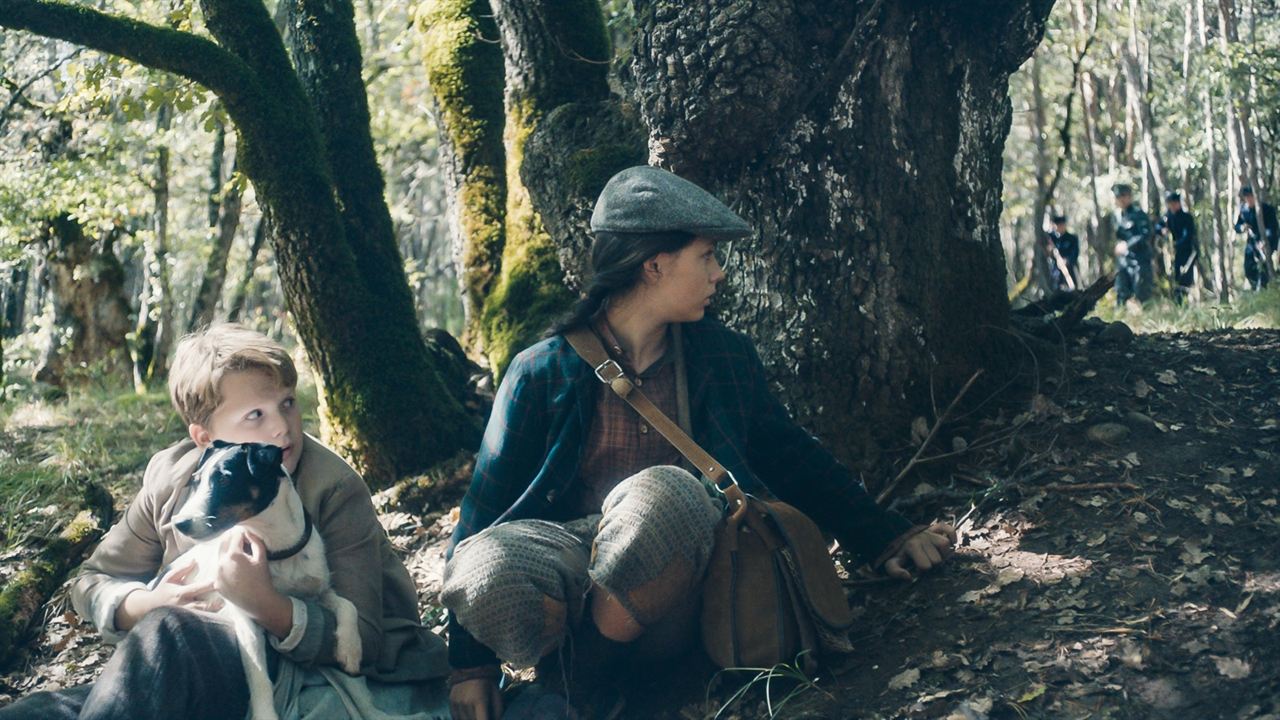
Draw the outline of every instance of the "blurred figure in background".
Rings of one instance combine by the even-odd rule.
[[[1115,248],[1117,271],[1115,283],[1117,306],[1123,306],[1132,297],[1142,304],[1150,297],[1151,281],[1151,245],[1149,238],[1151,227],[1148,215],[1134,203],[1131,185],[1120,183],[1112,187],[1116,205],[1115,228],[1117,242]]]
[[[1269,253],[1275,246],[1275,241],[1280,232],[1275,207],[1268,203],[1263,203],[1261,227],[1258,222],[1257,202],[1251,186],[1245,185],[1240,189],[1241,205],[1234,227],[1236,233],[1246,233],[1246,244],[1244,256],[1244,269],[1251,288],[1255,291],[1266,288],[1269,282]]]
[[[1158,234],[1169,236],[1173,239],[1175,255],[1173,273],[1175,285],[1173,299],[1176,304],[1182,304],[1194,284],[1196,262],[1199,252],[1196,225],[1193,216],[1183,208],[1180,193],[1171,191],[1165,195],[1166,211],[1154,228]]]

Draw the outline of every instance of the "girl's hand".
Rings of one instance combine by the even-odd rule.
[[[908,580],[914,577],[907,566],[908,562],[918,571],[923,572],[943,563],[953,552],[957,537],[954,529],[951,525],[942,523],[935,524],[907,538],[893,555],[884,562],[884,571],[891,577]]]
[[[504,711],[502,696],[496,680],[487,676],[455,683],[451,688],[449,697],[452,717],[456,720],[500,720]]]

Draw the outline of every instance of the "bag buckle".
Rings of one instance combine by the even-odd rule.
[[[610,386],[615,379],[626,376],[620,365],[610,357],[594,368],[595,375],[601,382]],[[604,373],[610,373],[609,377]]]

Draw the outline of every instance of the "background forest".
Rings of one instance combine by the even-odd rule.
[[[1043,43],[1010,82],[1016,115],[1005,151],[1005,207],[1001,223],[1011,287],[1031,290],[1044,283],[1044,259],[1034,234],[1048,228],[1048,212],[1067,213],[1071,230],[1081,235],[1081,272],[1086,283],[1113,267],[1112,183],[1132,183],[1137,203],[1155,219],[1165,211],[1164,193],[1180,191],[1185,208],[1196,217],[1202,253],[1199,274],[1202,302],[1242,300],[1243,236],[1233,231],[1241,184],[1251,184],[1270,203],[1277,179],[1275,144],[1280,137],[1280,12],[1274,2],[1249,0],[1166,2],[1147,0],[1066,0],[1055,5]],[[1166,279],[1172,252],[1167,238],[1160,249]]]
[[[1252,642],[1280,619],[1278,561],[1239,559],[1274,524],[1275,404],[1280,287],[1252,293],[1242,277],[1243,236],[1232,232],[1240,185],[1250,183],[1264,203],[1280,196],[1280,5],[1274,0],[1041,0],[921,3],[707,0],[328,0],[0,0],[0,525],[0,671],[0,702],[34,687],[89,678],[104,659],[92,630],[75,622],[58,587],[137,489],[148,456],[184,435],[165,394],[166,362],[178,337],[216,320],[238,320],[284,341],[300,365],[305,428],[342,452],[376,489],[383,522],[418,583],[424,617],[439,628],[439,565],[493,391],[510,361],[568,307],[583,278],[591,202],[613,171],[649,161],[707,186],[751,223],[758,235],[723,247],[728,279],[713,308],[725,323],[752,336],[788,410],[899,511],[960,522],[971,558],[902,591],[851,574],[849,590],[869,628],[863,648],[897,627],[905,637],[870,670],[837,677],[829,718],[872,707],[887,718],[946,702],[963,717],[1081,716],[1114,703],[1188,713],[1268,697],[1276,651]],[[1158,254],[1156,298],[1139,311],[1079,301],[1059,316],[1039,304],[1051,295],[1041,235],[1052,212],[1065,212],[1081,241],[1081,283],[1105,290],[1113,266],[1112,183],[1133,183],[1138,203],[1156,218],[1167,190],[1180,190],[1200,229],[1201,273],[1190,304],[1171,304],[1167,241]],[[1228,645],[1165,652],[1216,628],[1219,609],[1246,609],[1260,596]],[[705,705],[687,717],[720,708],[702,682],[681,696]],[[1169,538],[1203,534],[1189,549]]]

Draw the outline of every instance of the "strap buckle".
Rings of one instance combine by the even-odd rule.
[[[724,469],[724,475],[721,480],[713,483],[717,490],[723,494],[726,494],[730,488],[739,486],[732,472],[725,468]]]
[[[594,368],[595,375],[601,382],[607,385],[611,385],[614,380],[621,377],[625,377],[625,373],[619,364],[610,357]],[[604,373],[610,373],[609,377]]]

